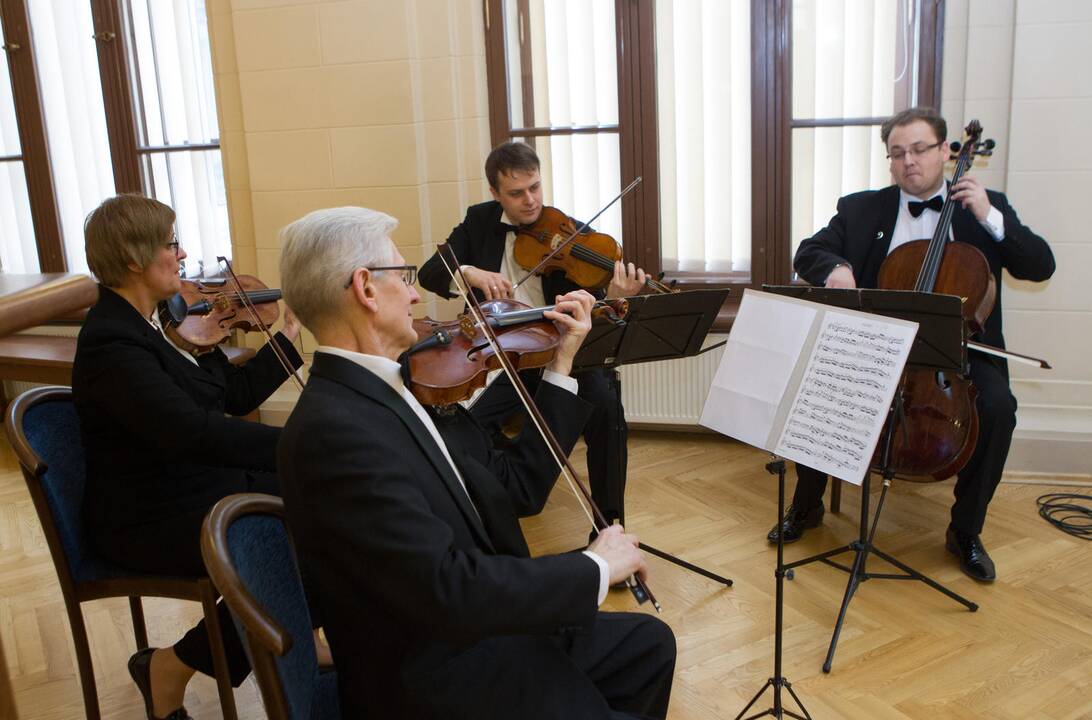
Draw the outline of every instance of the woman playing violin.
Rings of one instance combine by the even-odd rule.
[[[495,148],[486,159],[485,170],[493,200],[469,207],[462,223],[453,230],[447,240],[462,264],[465,277],[480,299],[513,298],[534,308],[553,303],[557,297],[580,288],[559,270],[540,277],[535,276],[514,287],[527,271],[515,261],[516,228],[537,222],[544,209],[539,157],[529,145],[510,141]],[[586,427],[584,437],[588,447],[588,469],[593,498],[609,520],[622,519],[627,456],[626,444],[628,432],[620,397],[620,389],[612,370],[593,370],[576,373],[580,396],[596,408]],[[474,404],[472,412],[483,425],[496,431],[519,404],[513,388],[502,376]],[[637,295],[647,280],[644,270],[616,261],[613,276],[605,295],[610,298]],[[452,280],[436,254],[420,268],[419,279],[421,286],[446,298],[455,296]],[[537,378],[526,378],[532,387]]]
[[[205,575],[199,544],[201,522],[212,504],[228,494],[250,491],[279,493],[274,469],[279,429],[224,414],[244,415],[256,409],[288,376],[268,345],[243,367],[234,367],[219,348],[195,358],[166,339],[156,313],[157,304],[180,291],[180,262],[187,256],[173,232],[175,212],[159,201],[134,195],[122,195],[104,201],[85,221],[87,263],[101,283],[99,301],[90,309],[79,337],[73,371],[73,394],[87,456],[88,481],[85,504],[87,528],[97,548],[110,562],[137,572],[183,576]],[[130,659],[129,668],[145,700],[148,717],[187,718],[182,702],[186,685],[195,671],[214,675],[207,633],[203,620],[172,647],[140,651]],[[233,684],[239,685],[251,670],[225,605],[220,603],[220,623]],[[298,367],[303,361],[292,345],[301,327],[290,311],[286,311],[284,327],[275,339],[291,363]]]

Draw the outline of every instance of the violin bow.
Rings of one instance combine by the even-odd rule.
[[[632,182],[610,201],[591,218],[578,226],[569,237],[559,244],[538,263],[534,268],[529,271],[513,285],[513,289],[517,288],[534,275],[562,250],[569,246],[580,233],[605,212],[616,202],[642,182],[642,176],[637,176]]]
[[[517,395],[546,445],[582,509],[587,516],[597,534],[609,525],[605,517],[595,503],[589,491],[578,478],[577,473],[544,419],[507,355],[501,348],[492,328],[489,324],[476,297],[463,288],[468,286],[455,282],[458,291],[487,340],[494,354],[499,360],[503,370],[516,390]],[[636,574],[626,579],[626,584],[639,604],[650,601],[659,613],[663,609],[643,579]],[[445,243],[438,248],[438,254],[452,278],[465,283],[459,262],[450,246]]]
[[[224,256],[218,256],[217,260],[225,266],[243,306],[266,337],[269,344],[282,367],[286,371],[287,375],[293,379],[298,389],[302,392],[304,388],[304,384],[296,369],[292,365],[284,351],[279,345],[268,327],[257,312],[248,294],[242,286],[231,265],[230,261]]]

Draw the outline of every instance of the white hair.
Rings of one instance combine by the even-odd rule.
[[[394,248],[389,236],[397,226],[397,219],[376,210],[348,206],[314,211],[282,229],[280,270],[283,297],[304,326],[314,332],[317,325],[321,325],[327,316],[338,312],[348,279],[357,268],[393,264]]]

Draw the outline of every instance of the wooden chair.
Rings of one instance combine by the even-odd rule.
[[[268,717],[274,720],[323,720],[340,718],[336,672],[320,672],[315,653],[311,618],[293,549],[285,526],[283,500],[269,495],[248,493],[229,496],[219,501],[205,518],[201,541],[203,557],[210,576],[220,589],[242,638],[256,676]]]
[[[86,466],[78,420],[69,387],[49,386],[31,389],[17,397],[8,408],[5,426],[8,439],[18,459],[46,538],[59,579],[72,631],[83,693],[86,717],[90,720],[100,720],[98,698],[87,634],[80,606],[82,602],[111,597],[129,597],[137,649],[148,647],[141,597],[160,597],[198,601],[202,604],[210,638],[219,696],[225,720],[236,720],[236,711],[216,608],[218,592],[209,577],[192,578],[139,575],[110,564],[94,551],[83,522],[82,508],[86,482]]]

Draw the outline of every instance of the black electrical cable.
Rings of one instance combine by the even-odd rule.
[[[1064,532],[1071,535],[1088,540],[1092,540],[1092,496],[1068,493],[1050,493],[1039,496],[1036,501],[1039,507],[1039,515],[1045,520]]]

